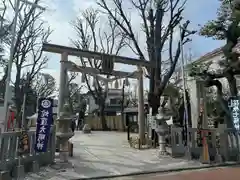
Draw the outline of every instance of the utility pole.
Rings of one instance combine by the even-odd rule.
[[[182,77],[183,89],[184,106],[185,112],[184,111],[185,115],[185,124],[187,128],[188,126],[188,110],[186,98],[186,89],[187,91],[186,84],[185,74],[184,65],[185,65],[184,60],[184,52],[182,39],[181,34],[183,33],[181,33],[183,29],[182,28],[180,25],[180,39],[181,55],[181,73]]]
[[[180,39],[181,57],[181,69],[183,88],[184,108],[184,131],[186,143],[186,156],[189,158],[191,158],[190,149],[189,151],[188,135],[189,137],[188,131],[189,123],[189,119],[188,115],[189,113],[186,94],[187,89],[185,75],[184,65],[185,67],[184,60],[184,51],[183,44],[184,46],[182,39],[181,34],[182,36],[182,31],[184,31],[190,34],[194,34],[194,31],[189,31],[186,29],[185,29],[180,25],[179,24],[180,34]]]
[[[11,78],[12,66],[14,57],[14,50],[16,43],[16,29],[19,12],[20,2],[21,1],[26,4],[29,5],[30,5],[35,8],[38,8],[42,10],[45,10],[45,8],[38,5],[34,3],[30,2],[26,0],[15,0],[14,7],[14,9],[15,13],[11,30],[12,40],[11,39],[10,54],[8,64],[8,70],[7,74],[5,91],[4,102],[4,117],[5,122],[2,125],[1,129],[5,129],[3,130],[6,131],[6,127],[8,119],[8,106],[9,102],[8,101],[11,94],[11,85],[10,87]]]

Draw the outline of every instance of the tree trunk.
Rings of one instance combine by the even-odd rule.
[[[21,108],[17,107],[16,108],[16,126],[17,128],[21,128],[22,126],[22,120],[21,113],[22,115],[21,111]]]
[[[158,113],[158,109],[160,106],[160,96],[159,96],[153,92],[149,92],[148,97],[148,101],[149,105],[152,109],[152,115],[154,116]]]
[[[226,123],[228,128],[234,128],[233,122],[231,116],[226,100],[223,97],[223,91],[221,82],[218,80],[210,80],[206,82],[206,87],[215,86],[217,87],[217,97],[219,102],[221,106],[223,111],[224,111],[224,115],[225,123]],[[232,92],[234,91],[230,90],[232,91],[231,94],[232,96]],[[230,82],[229,85],[230,87]]]
[[[1,80],[0,83],[1,90],[0,91],[0,98],[1,96],[4,100],[5,93],[6,83],[7,75],[8,67],[5,67],[4,70],[4,75],[3,75]]]
[[[149,89],[150,91],[148,95],[148,103],[150,108],[152,108],[152,116],[156,116],[157,112],[158,114],[158,109],[160,106],[160,96],[157,95],[157,93],[155,93],[156,81],[155,74],[156,68],[152,68],[151,71],[150,83],[148,84],[150,85]],[[154,147],[155,145],[155,148],[158,143],[158,136],[155,130],[153,129],[151,129],[152,133],[151,131],[151,140],[155,141],[154,142]]]
[[[102,126],[102,130],[106,130],[104,131],[108,130],[108,127],[106,122],[104,110],[105,110],[105,104],[102,103],[99,108],[100,112],[100,119]]]
[[[230,91],[230,95],[233,96],[233,97],[238,95],[238,91],[237,86],[236,79],[232,73],[229,73],[226,78],[227,78],[229,86]],[[227,122],[227,127],[230,128],[235,128],[234,126],[234,122],[233,122],[229,109],[227,114],[229,114],[229,115],[225,117],[225,118]],[[228,103],[229,102],[225,103],[227,105]]]
[[[14,92],[18,94],[19,95],[15,96],[16,115],[16,119],[17,127],[20,128],[22,127],[22,118],[21,116],[22,112],[21,114],[22,104],[22,99],[20,95],[22,94],[19,92],[20,90],[21,89],[19,88],[16,89],[20,89],[16,91]]]
[[[238,91],[237,86],[236,79],[232,73],[229,73],[226,78],[227,78],[227,79],[229,86],[231,96],[237,96],[238,95]]]
[[[73,104],[73,102],[70,96],[68,99],[68,100],[70,112],[73,113],[74,111]]]

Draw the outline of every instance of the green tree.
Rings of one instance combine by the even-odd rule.
[[[210,87],[215,86],[217,89],[217,99],[220,103],[223,111],[225,115],[225,121],[228,127],[233,127],[233,123],[228,108],[226,99],[224,97],[223,90],[223,86],[219,78],[225,78],[227,81],[229,86],[230,96],[237,96],[238,92],[236,80],[236,75],[240,74],[240,70],[239,53],[234,49],[238,43],[238,39],[240,36],[240,30],[239,26],[240,18],[240,5],[237,1],[233,2],[225,0],[220,0],[221,4],[217,12],[217,18],[206,23],[200,30],[200,34],[204,36],[219,40],[226,40],[226,46],[222,47],[222,51],[224,55],[223,59],[219,59],[219,65],[221,68],[213,71],[210,66],[212,62],[203,64],[193,64],[192,70],[190,75],[194,76],[199,77],[203,80],[206,87]]]
[[[217,40],[224,40],[226,39],[225,32],[231,22],[232,10],[231,5],[232,7],[231,0],[219,0],[220,4],[221,3],[219,8],[217,10],[217,15],[216,19],[208,21],[205,25],[201,27],[200,31],[200,35],[207,37],[213,38]]]

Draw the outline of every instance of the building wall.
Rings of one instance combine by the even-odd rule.
[[[189,91],[191,107],[191,111],[192,125],[195,129],[197,126],[197,125],[199,118],[199,112],[200,106],[199,108],[200,102],[200,94],[199,90],[200,90],[197,84],[197,82],[195,78],[191,77],[188,76],[188,72],[186,72],[187,86],[188,91]],[[222,58],[222,54],[221,54],[218,53],[213,56],[206,57],[206,55],[204,60],[199,60],[195,61],[195,63],[199,61],[201,61],[201,63],[204,63],[212,61],[212,63],[210,67],[211,69],[215,70],[219,68],[219,65],[216,63]],[[222,80],[223,86],[226,86],[226,82],[223,78]],[[180,84],[182,82],[181,80]]]
[[[187,74],[188,74],[186,71],[187,86],[191,100],[191,107],[192,119],[193,127],[197,127],[197,125],[199,114],[199,106],[200,102],[199,100],[200,94],[199,90],[200,91],[199,87],[197,86],[197,82],[195,78],[189,77]],[[216,52],[220,50],[218,49],[217,49],[203,56],[198,60],[193,63],[203,63],[212,62],[211,66],[210,64],[210,69],[215,71],[220,69],[218,62],[222,59],[223,55],[221,52]],[[224,78],[222,78],[218,80],[220,80],[222,84],[224,89],[228,90],[228,83],[226,79]],[[240,85],[240,78],[237,78],[237,83],[239,87]],[[182,81],[178,82],[181,83],[182,83]]]
[[[109,89],[109,90],[106,100],[106,105],[111,106],[118,106],[121,105],[117,102],[115,103],[111,103],[111,99],[115,99],[120,100],[122,99],[122,90],[120,89]],[[89,94],[88,99],[88,113],[91,113],[93,110],[98,109],[99,106],[96,103],[95,105],[95,101],[93,97]],[[130,93],[126,92],[124,93],[126,98],[130,95],[128,94]]]

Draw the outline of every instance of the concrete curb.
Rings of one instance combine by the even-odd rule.
[[[174,172],[189,171],[194,170],[207,169],[219,167],[232,167],[240,165],[240,163],[234,162],[232,163],[214,164],[200,166],[190,167],[183,168],[165,169],[156,170],[142,171],[136,172],[123,174],[119,175],[110,175],[95,177],[91,177],[83,178],[71,179],[74,180],[96,180],[101,179],[116,178],[121,177],[134,176],[143,175],[159,173],[169,173]]]

